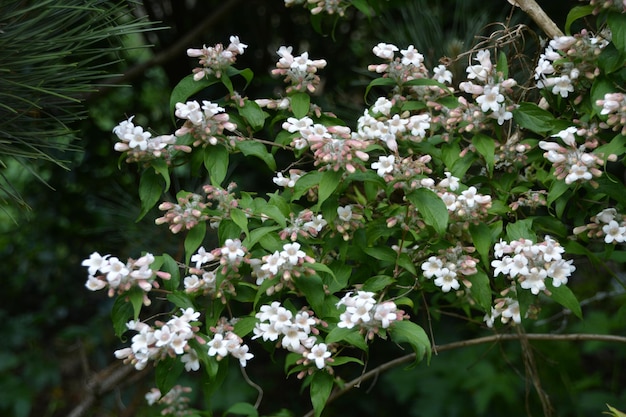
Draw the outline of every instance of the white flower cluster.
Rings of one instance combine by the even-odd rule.
[[[590,181],[595,177],[599,177],[603,174],[601,168],[605,161],[598,155],[585,151],[598,145],[596,141],[588,141],[578,146],[575,135],[580,132],[576,127],[572,126],[552,136],[560,138],[564,142],[566,146],[561,145],[556,142],[539,141],[539,147],[545,151],[544,158],[553,163],[554,169],[554,174],[557,179],[564,179],[566,184],[570,184],[577,181]]]
[[[272,179],[275,184],[282,187],[294,188],[297,181],[304,173],[304,171],[296,169],[289,169],[289,177],[284,177],[284,175],[280,172],[277,173],[277,176]]]
[[[492,260],[491,265],[494,269],[494,276],[505,275],[512,281],[517,281],[522,289],[530,290],[535,295],[542,291],[547,291],[545,281],[549,277],[554,287],[567,284],[568,278],[576,269],[571,260],[566,261],[561,257],[565,250],[560,244],[547,235],[544,241],[536,244],[527,239],[516,240],[509,243],[501,241],[494,246],[494,256],[499,259]]]
[[[148,292],[155,288],[159,288],[159,284],[155,281],[156,277],[163,279],[170,279],[170,274],[160,271],[155,271],[150,268],[155,259],[153,255],[148,253],[136,260],[130,259],[125,263],[121,262],[118,258],[107,255],[102,256],[97,252],[93,252],[88,259],[83,260],[81,265],[87,267],[89,276],[85,285],[90,291],[95,291],[109,287],[109,296],[113,296],[116,293],[120,294],[129,290],[134,287],[140,287],[144,292]],[[145,295],[143,304],[150,305],[150,301]]]
[[[174,316],[166,323],[158,322],[156,328],[139,321],[129,321],[126,325],[128,329],[138,332],[132,338],[132,346],[115,351],[115,356],[119,359],[123,359],[125,363],[132,363],[137,370],[144,369],[150,360],[157,361],[168,356],[182,355],[181,359],[187,370],[197,370],[199,366],[195,352],[188,347],[188,340],[194,337],[199,328],[191,324],[199,319],[200,313],[195,311],[191,308],[181,309],[182,315]]]
[[[145,398],[149,406],[156,404],[165,406],[165,407],[160,414],[175,417],[181,417],[190,415],[191,411],[189,406],[190,398],[184,395],[192,391],[191,387],[184,387],[180,385],[176,385],[163,396],[161,392],[158,388],[152,388],[149,392],[145,394]]]
[[[236,125],[229,121],[229,115],[225,113],[225,109],[209,101],[203,100],[202,105],[194,100],[183,103],[176,103],[176,107],[175,114],[179,119],[186,120],[182,127],[175,131],[175,135],[180,137],[190,133],[195,140],[193,146],[199,146],[205,144],[216,145],[219,143],[224,143],[226,139],[219,137],[223,135],[224,130],[232,131],[236,130]]]
[[[615,131],[619,131],[622,135],[626,136],[626,94],[617,92],[619,93],[606,93],[603,99],[595,101],[597,105],[602,106],[601,115],[607,115],[606,125],[601,127],[610,127]]]
[[[229,45],[225,48],[222,44],[218,44],[212,47],[208,47],[205,45],[200,49],[195,49],[191,48],[187,50],[187,56],[195,58],[199,58],[200,67],[193,69],[194,80],[198,81],[210,75],[214,75],[219,79],[223,71],[228,67],[235,63],[237,56],[243,54],[248,45],[240,42],[238,36],[231,36]]]
[[[382,141],[391,151],[396,152],[398,148],[398,140],[408,140],[414,142],[420,142],[426,137],[426,131],[430,128],[431,116],[427,113],[412,115],[407,112],[400,114],[391,114],[393,102],[384,97],[379,97],[370,110],[366,109],[363,115],[357,120],[357,132],[359,136],[367,140],[378,141]]]
[[[491,196],[479,194],[474,186],[470,186],[465,190],[458,193],[447,191],[439,194],[451,215],[458,220],[466,220],[479,219],[490,208],[492,203]],[[455,191],[451,187],[450,191]]]
[[[115,143],[114,149],[119,152],[128,152],[126,161],[131,162],[159,158],[168,154],[169,150],[168,146],[177,144],[175,135],[165,135],[153,137],[151,133],[147,131],[142,127],[133,123],[133,115],[126,120],[121,122],[113,129],[113,133],[118,137],[119,141]]]
[[[521,324],[521,318],[519,302],[515,299],[510,297],[504,297],[495,300],[495,305],[491,309],[491,313],[484,316],[484,320],[488,327],[493,327],[496,319],[499,318],[502,324],[506,324],[511,320],[517,324]]]
[[[315,91],[320,82],[320,77],[316,74],[319,69],[323,69],[328,63],[323,59],[315,60],[310,59],[307,51],[298,56],[292,56],[293,47],[289,46],[282,46],[276,51],[280,58],[276,64],[276,68],[272,70],[272,74],[284,76],[286,82],[292,85],[286,89],[287,93],[294,91],[309,92],[311,93]]]
[[[265,341],[278,341],[282,347],[289,351],[302,354],[305,359],[313,361],[318,369],[323,369],[330,360],[331,353],[325,343],[318,343],[316,336],[319,332],[315,326],[320,323],[309,310],[303,310],[295,314],[281,305],[277,300],[269,305],[262,305],[256,317],[259,321],[255,325],[253,339],[261,338]]]
[[[463,247],[459,246],[441,250],[438,256],[430,256],[427,261],[421,265],[424,277],[430,279],[434,277],[433,283],[444,292],[448,292],[452,290],[459,290],[460,286],[459,280],[464,284],[466,288],[471,288],[471,284],[465,277],[475,274],[477,273],[476,265],[478,260],[465,253]]]
[[[626,242],[626,218],[614,208],[608,208],[603,210],[591,218],[592,223],[584,226],[578,227],[574,229],[574,234],[580,234],[587,231],[587,235],[591,238],[603,238],[606,244],[614,244]]]
[[[327,224],[327,223],[321,214],[316,215],[311,209],[306,209],[299,212],[297,216],[290,212],[289,224],[279,233],[280,240],[284,240],[288,239],[295,242],[299,236],[305,238],[316,237]]]
[[[555,95],[559,95],[564,98],[568,97],[570,93],[574,92],[574,85],[581,75],[588,79],[592,79],[599,74],[598,69],[590,66],[592,61],[597,61],[597,55],[610,43],[605,38],[591,36],[587,31],[575,36],[561,36],[550,41],[543,54],[541,54],[535,69],[535,79],[539,88],[548,89]]]
[[[209,356],[216,356],[218,361],[230,354],[233,357],[239,360],[241,367],[246,367],[248,361],[254,357],[253,353],[249,353],[249,348],[237,334],[229,330],[215,333],[213,339],[207,343]]]
[[[340,320],[337,325],[338,327],[351,329],[356,326],[367,331],[376,333],[379,328],[387,329],[394,321],[402,320],[402,313],[393,301],[377,302],[374,297],[376,293],[365,291],[358,291],[353,296],[353,292],[349,292],[337,303],[337,307],[345,306],[345,310],[340,316]]]
[[[290,278],[293,270],[299,267],[305,262],[315,262],[312,258],[307,256],[305,252],[300,249],[301,245],[296,242],[284,244],[282,252],[277,251],[262,258],[262,263],[258,264],[254,269],[257,279],[255,284],[261,285],[263,281],[280,275],[286,278]]]
[[[506,93],[510,93],[513,87],[517,85],[516,81],[512,78],[504,79],[496,72],[496,69],[491,61],[489,50],[480,50],[474,59],[479,62],[475,65],[469,65],[466,69],[468,79],[481,83],[476,85],[473,81],[467,81],[459,83],[459,89],[464,92],[471,94],[475,97],[476,103],[483,113],[496,120],[499,125],[512,118],[511,110],[516,106],[513,104],[506,104],[512,101],[507,99]]]

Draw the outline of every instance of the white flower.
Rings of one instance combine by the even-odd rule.
[[[214,356],[219,355],[217,356],[223,357],[227,356],[228,352],[227,346],[225,342],[224,337],[221,333],[217,333],[211,341],[209,341],[207,345],[209,346],[208,353],[209,356]]]
[[[452,289],[457,290],[461,286],[456,278],[456,272],[452,271],[447,268],[442,268],[436,278],[433,282],[436,286],[441,287],[443,292],[448,292]]]
[[[388,116],[392,107],[392,102],[386,98],[384,97],[379,97],[374,104],[372,108],[372,112],[373,111],[376,113],[380,113],[386,116]]]
[[[317,368],[319,369],[323,369],[325,365],[325,359],[331,357],[331,352],[328,352],[327,345],[323,343],[318,344],[313,346],[310,352],[306,355],[307,359],[314,361]]]
[[[280,344],[285,348],[294,352],[298,352],[301,347],[301,341],[308,337],[307,333],[301,330],[298,326],[294,325],[290,325],[282,327],[282,333],[284,336]]]
[[[88,259],[82,261],[81,265],[88,267],[88,271],[89,275],[95,275],[98,270],[101,270],[102,267],[108,264],[107,258],[111,255],[106,255],[102,256],[97,252],[93,252]]]
[[[392,60],[394,56],[394,52],[399,50],[395,45],[383,43],[380,43],[373,48],[373,53],[377,56],[384,59]]]
[[[440,271],[443,266],[443,262],[438,258],[432,255],[428,260],[421,265],[422,270],[424,271],[423,274],[426,278],[431,278],[436,275],[439,275]]]
[[[300,259],[305,257],[306,255],[304,251],[300,250],[301,245],[296,242],[292,243],[283,245],[283,251],[279,252],[281,257],[292,265],[297,265]]]
[[[228,239],[225,242],[225,246],[221,250],[221,254],[227,256],[229,261],[233,262],[242,257],[246,254],[245,253],[242,248],[240,239]]]
[[[192,255],[191,260],[191,261],[196,263],[195,264],[196,268],[200,269],[203,263],[204,264],[210,262],[214,260],[215,260],[215,256],[210,252],[206,252],[205,248],[201,246],[198,250],[196,254]]]
[[[387,156],[381,155],[379,158],[378,162],[373,162],[370,167],[377,170],[377,175],[381,177],[386,176],[384,175],[393,171],[395,160],[395,156],[391,155]]]
[[[352,218],[352,207],[351,205],[347,205],[345,206],[341,206],[337,208],[337,213],[341,221],[347,222],[351,220]]]
[[[552,137],[558,137],[562,139],[567,145],[571,146],[575,146],[576,144],[576,139],[573,134],[577,134],[578,130],[576,127],[572,126],[566,129],[562,130],[556,134],[552,135]]]
[[[239,359],[241,367],[246,367],[247,361],[253,358],[255,356],[247,351],[249,351],[249,347],[246,345],[241,345],[236,348],[230,352],[232,356],[236,358],[237,359]]]
[[[195,351],[196,350],[191,349],[181,357],[181,363],[182,361],[185,365],[185,369],[188,371],[196,371],[198,370],[200,366],[199,359]]]
[[[574,92],[574,87],[569,76],[563,75],[563,76],[554,78],[554,83],[552,87],[552,93],[556,95],[559,94],[564,98],[568,97],[569,93]]]
[[[434,68],[433,69],[433,78],[437,81],[441,83],[447,82],[448,83],[452,83],[452,73],[443,65],[441,64]]]
[[[520,283],[521,288],[526,289],[530,289],[533,295],[537,295],[541,291],[546,289],[544,281],[547,275],[547,271],[545,269],[541,269],[534,267],[530,269],[528,274],[524,276]]]
[[[605,234],[605,239],[604,239],[606,243],[620,242],[624,242],[626,239],[626,226],[621,226],[616,220],[611,220],[609,223],[603,226],[602,230]]]
[[[238,54],[242,54],[244,53],[244,49],[248,47],[248,45],[241,43],[238,36],[230,36],[230,42],[231,42],[227,49],[232,51],[234,52],[235,50]]]
[[[278,270],[281,266],[281,265],[285,263],[285,259],[284,259],[277,250],[272,254],[264,257],[265,264],[261,265],[261,270],[269,272],[272,275],[278,275]]]
[[[500,103],[504,102],[504,97],[499,91],[499,85],[486,85],[483,91],[483,95],[477,97],[476,102],[480,105],[483,112],[487,112],[489,110],[495,112],[499,111],[500,107]]]
[[[421,54],[415,49],[413,45],[409,45],[407,49],[400,51],[403,56],[401,61],[403,65],[409,65],[420,66],[423,62],[424,58],[422,54]]]
[[[380,321],[383,328],[388,328],[392,321],[397,320],[397,313],[396,315],[397,305],[393,302],[390,301],[376,305],[374,316],[374,319]]]

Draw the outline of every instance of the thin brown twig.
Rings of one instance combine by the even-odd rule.
[[[591,334],[537,334],[533,333],[527,334],[499,334],[455,342],[432,347],[439,353],[446,351],[483,344],[511,340],[519,340],[524,337],[526,340],[561,341],[596,341],[622,343],[626,344],[626,337],[613,335]],[[411,353],[385,363],[344,384],[342,388],[332,392],[325,404],[328,404],[355,388],[359,384],[397,366],[408,363],[415,360],[415,353]],[[314,411],[312,410],[303,416],[310,417],[314,415]]]
[[[535,23],[551,38],[556,38],[564,35],[563,33],[549,16],[540,7],[535,0],[506,0],[511,4],[518,7],[532,18]]]

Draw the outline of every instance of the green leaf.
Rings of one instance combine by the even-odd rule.
[[[322,371],[318,371],[313,374],[310,386],[310,391],[311,401],[313,406],[315,417],[320,417],[323,410],[332,390],[334,381],[332,376],[326,372]]]
[[[309,111],[310,107],[310,97],[307,93],[300,92],[290,96],[290,101],[292,110],[295,118],[301,119],[307,115]]]
[[[170,182],[169,167],[167,163],[164,159],[156,159],[151,162],[151,166],[156,172],[162,176],[165,182],[165,186],[164,191],[167,192],[170,187]]]
[[[608,410],[609,408],[610,412],[603,412],[603,414],[605,414],[610,415],[614,417],[626,417],[626,413],[622,412],[611,406],[607,404],[606,403]]]
[[[190,97],[204,89],[219,82],[219,79],[213,76],[206,77],[198,81],[194,81],[192,73],[181,80],[173,89],[170,98],[170,111],[173,115],[177,104],[175,103],[186,103]]]
[[[476,224],[470,224],[469,229],[470,235],[472,239],[473,244],[481,258],[482,261],[486,268],[490,267],[489,266],[489,253],[493,244],[491,230],[487,224],[483,223]]]
[[[446,231],[449,215],[447,208],[441,198],[432,191],[425,188],[418,188],[412,192],[407,196],[409,200],[417,209],[426,224],[432,226],[438,234],[443,235]]]
[[[250,417],[258,417],[258,411],[254,407],[254,406],[248,403],[236,403],[227,409],[224,413],[224,415],[232,414],[249,416]]]
[[[488,170],[490,178],[493,173],[494,166],[495,150],[495,140],[488,136],[480,133],[475,135],[472,139],[472,143],[478,152],[485,160]]]
[[[227,175],[229,160],[229,154],[226,148],[221,145],[216,145],[214,146],[207,146],[204,150],[204,164],[209,173],[213,185],[218,186],[223,182]]]
[[[351,0],[352,5],[356,8],[367,17],[372,17],[373,13],[367,1],[365,0]]]
[[[435,86],[439,87],[445,91],[452,93],[448,86],[433,79],[425,78],[419,78],[417,79],[413,79],[406,82],[402,83],[402,86]]]
[[[559,287],[555,287],[550,280],[546,280],[546,288],[552,293],[550,297],[555,301],[571,311],[573,313],[580,319],[583,318],[580,304],[576,297],[573,293],[570,288],[565,285],[560,285]]]
[[[377,246],[373,247],[365,247],[361,249],[368,255],[376,259],[394,264],[395,264],[396,260],[398,257],[398,253],[389,247],[381,246]]]
[[[551,183],[547,198],[547,204],[550,205],[554,202],[560,197],[569,189],[569,185],[564,182],[566,181],[560,180],[555,180]]]
[[[396,85],[395,81],[389,78],[378,78],[371,81],[366,88],[364,95],[364,98],[367,103],[367,97],[371,88],[373,87],[380,86],[391,86]]]
[[[358,363],[356,364],[364,365],[363,361],[360,360],[356,358],[349,356],[342,356],[340,357],[334,357],[333,359],[332,366],[339,366],[348,363]]]
[[[611,30],[612,38],[612,42],[615,46],[618,51],[622,54],[626,54],[626,14],[614,12],[610,12],[607,17],[607,24]]]
[[[253,140],[245,140],[237,143],[237,148],[246,156],[254,156],[262,160],[267,165],[270,170],[275,171],[276,169],[276,163],[274,157],[267,149],[265,145],[257,141]]]
[[[508,78],[508,63],[506,54],[502,51],[501,51],[498,56],[497,66],[496,67],[497,71],[502,73],[503,78],[506,79]]]
[[[296,200],[305,194],[312,188],[319,185],[322,180],[322,172],[318,171],[311,171],[300,177],[296,182],[293,193],[292,200]]]
[[[187,294],[183,292],[177,291],[167,295],[168,302],[169,301],[177,307],[184,309],[191,308],[196,309],[193,303]]]
[[[512,241],[522,239],[528,239],[534,242],[536,241],[536,234],[532,231],[532,227],[533,219],[523,219],[516,222],[507,224],[506,231],[509,241]]]
[[[189,263],[190,258],[197,250],[201,245],[206,233],[206,223],[200,223],[194,227],[187,232],[184,243],[186,258],[186,262]]]
[[[184,365],[178,356],[173,357],[165,356],[165,358],[157,362],[155,374],[156,384],[162,395],[166,395],[177,383],[180,376],[184,368]]]
[[[122,296],[116,298],[111,311],[111,318],[116,336],[121,337],[128,329],[125,324],[133,317],[133,306]]]
[[[592,14],[592,13],[596,6],[590,5],[582,6],[573,7],[569,12],[567,16],[564,29],[567,35],[571,35],[571,26],[573,22],[581,18]]]
[[[393,323],[389,330],[390,338],[396,343],[408,343],[413,349],[416,355],[415,364],[419,363],[423,359],[426,354],[430,361],[431,349],[431,344],[423,328],[416,324],[407,320],[401,320]]]
[[[548,132],[552,130],[556,120],[552,114],[533,103],[523,102],[513,112],[514,119],[521,127],[540,134]]]
[[[230,217],[237,226],[244,232],[246,236],[249,235],[248,224],[248,219],[244,212],[237,208],[231,208],[229,214],[230,212]]]
[[[392,284],[397,280],[389,276],[382,275],[378,275],[368,279],[363,285],[361,290],[365,291],[378,292],[382,290]]]
[[[248,122],[253,131],[257,131],[264,127],[266,117],[269,117],[269,114],[263,111],[259,105],[255,102],[251,100],[247,100],[243,107],[239,107],[238,110],[239,114]]]
[[[162,254],[163,264],[161,270],[170,274],[170,280],[163,280],[164,284],[164,289],[168,291],[173,291],[177,289],[179,285],[180,281],[180,269],[177,262],[168,254]]]
[[[163,183],[160,176],[152,169],[146,169],[141,176],[139,186],[139,195],[141,202],[141,211],[136,221],[139,221],[154,207],[161,197],[163,190]]]
[[[134,320],[138,320],[143,304],[144,296],[144,291],[137,287],[133,287],[133,288],[124,294],[128,299],[132,305],[133,309],[133,314]]]
[[[319,184],[318,199],[317,205],[321,206],[323,202],[327,200],[330,195],[336,190],[340,183],[343,173],[340,171],[327,170],[322,173],[322,176]],[[299,179],[296,185],[301,180]]]
[[[255,326],[258,321],[256,317],[243,317],[238,319],[234,326],[234,333],[241,337],[245,337],[252,332]]]
[[[328,344],[333,343],[342,342],[346,342],[350,345],[360,349],[367,352],[367,343],[363,335],[359,331],[355,329],[351,329],[335,327],[327,335],[324,342]]]
[[[472,284],[470,291],[471,295],[484,312],[488,313],[491,309],[492,297],[492,293],[490,284],[490,280],[487,274],[479,269],[477,273],[466,277]]]
[[[303,293],[307,301],[313,310],[314,311],[321,316],[325,316],[325,309],[324,305],[325,293],[322,281],[320,277],[315,275],[310,276],[301,276],[295,280],[296,287]]]

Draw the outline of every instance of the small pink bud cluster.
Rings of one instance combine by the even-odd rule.
[[[574,228],[573,233],[577,235],[587,232],[587,237],[595,239],[603,239],[608,244],[614,244],[626,242],[626,218],[614,208],[607,208],[598,213],[590,219],[592,223]]]
[[[340,328],[344,328],[351,329],[355,327],[359,328],[362,333],[366,334],[367,339],[370,340],[383,329],[390,328],[395,321],[400,321],[406,318],[403,311],[398,309],[396,304],[392,301],[377,302],[374,297],[376,293],[365,291],[357,291],[356,293],[348,292],[337,304],[337,309],[345,305],[345,311],[340,314],[340,320],[337,325]]]
[[[567,284],[569,277],[576,269],[571,260],[565,261],[562,257],[564,250],[560,244],[547,235],[544,241],[536,244],[526,238],[510,242],[501,241],[494,246],[495,259],[490,263],[494,270],[494,276],[504,275],[515,284],[516,281],[522,289],[530,290],[536,296],[541,292],[550,294],[545,283],[546,279],[550,278],[553,286],[557,287]]]
[[[211,217],[211,228],[218,228],[220,221],[226,218],[230,218],[230,210],[239,207],[239,201],[234,192],[237,187],[236,182],[230,182],[226,189],[221,187],[208,184],[203,186],[203,190],[207,195],[207,199],[211,204],[210,208],[218,213]]]
[[[184,103],[176,103],[175,116],[186,121],[182,127],[175,131],[175,135],[179,137],[189,134],[194,139],[193,146],[199,146],[216,145],[221,144],[232,147],[234,146],[234,139],[224,136],[224,130],[232,131],[236,131],[236,125],[229,121],[229,115],[224,113],[225,109],[209,101],[202,101],[202,106],[195,100]]]
[[[134,115],[126,120],[121,122],[113,129],[113,133],[118,137],[119,141],[115,143],[114,149],[119,152],[126,152],[127,156],[126,163],[144,161],[162,158],[169,161],[172,150],[191,151],[188,147],[180,145],[176,145],[176,137],[173,135],[166,135],[153,137],[151,133],[145,130],[140,126],[133,123]]]
[[[304,150],[309,146],[315,159],[314,166],[320,166],[319,171],[330,170],[336,171],[343,170],[353,174],[357,169],[362,171],[366,170],[362,163],[368,160],[370,156],[364,151],[372,142],[351,134],[350,128],[343,126],[326,126],[316,123],[310,118],[306,116],[300,119],[288,118],[281,127],[291,133],[299,133],[292,139],[292,146],[298,150]]]
[[[509,136],[504,144],[495,143],[497,147],[494,156],[494,169],[510,172],[515,172],[521,166],[526,166],[527,157],[526,153],[532,148],[529,143],[520,143],[521,135],[515,133]]]
[[[301,249],[301,245],[297,242],[283,244],[283,251],[275,251],[274,253],[263,256],[262,259],[251,259],[249,262],[252,267],[254,276],[256,276],[256,284],[260,285],[267,279],[271,279],[278,278],[278,283],[267,289],[266,291],[268,295],[281,291],[285,287],[293,289],[293,278],[302,276],[304,274],[310,274],[314,272],[311,268],[305,266],[306,263],[310,264],[315,263],[315,259],[309,256]]]
[[[159,284],[156,280],[157,277],[163,279],[169,279],[171,275],[165,272],[152,270],[150,266],[155,260],[154,256],[149,253],[135,260],[130,258],[126,263],[121,262],[117,257],[112,257],[108,255],[101,256],[98,252],[93,252],[89,258],[82,261],[82,265],[88,268],[89,275],[85,287],[92,291],[108,288],[108,294],[111,298],[116,294],[122,294],[130,290],[136,286],[146,293],[150,291],[154,288],[159,288]],[[145,293],[144,296],[143,305],[150,305],[150,300]]]
[[[144,369],[149,361],[158,361],[167,357],[174,357],[181,355],[181,362],[189,364],[189,355],[195,356],[188,344],[189,340],[193,338],[204,344],[203,339],[195,335],[200,329],[193,323],[198,321],[200,314],[191,308],[181,309],[182,315],[174,316],[167,322],[156,321],[155,327],[139,321],[129,321],[126,326],[129,330],[137,332],[132,338],[132,346],[115,351],[115,356],[119,359],[123,359],[125,363],[132,363],[137,370]]]
[[[519,198],[508,206],[513,210],[517,210],[521,207],[527,207],[534,211],[539,207],[547,207],[547,196],[548,192],[545,190],[528,190],[521,195]]]
[[[504,79],[501,73],[496,72],[496,67],[492,64],[489,50],[485,49],[478,52],[474,59],[479,63],[475,65],[471,65],[466,68],[467,76],[470,81],[460,82],[459,89],[464,92],[472,95],[475,99],[475,106],[471,106],[472,109],[476,108],[489,117],[496,120],[499,125],[512,118],[512,111],[516,106],[508,97],[513,93],[513,89],[518,83],[512,78]]]
[[[161,412],[163,416],[182,417],[192,415],[193,413],[189,406],[190,398],[184,395],[192,391],[191,387],[184,387],[180,385],[176,385],[163,396],[158,388],[153,388],[144,396],[149,406],[156,404],[165,406]]]
[[[321,214],[316,215],[314,212],[309,209],[305,209],[296,216],[292,213],[290,213],[289,225],[286,226],[279,234],[280,239],[284,240],[288,239],[295,242],[299,237],[306,238],[316,237],[327,224],[326,220],[324,220]]]
[[[336,211],[337,212],[337,216],[333,222],[335,228],[342,236],[344,241],[350,240],[352,232],[364,226],[362,207],[355,205],[349,205],[343,206],[339,206]]]
[[[606,121],[601,127],[610,128],[614,131],[620,132],[622,135],[626,136],[626,94],[622,93],[607,93],[602,100],[597,100],[597,105],[602,106],[601,115],[607,115],[608,117]]]
[[[516,324],[521,324],[521,318],[519,302],[515,299],[511,297],[503,297],[495,299],[495,305],[491,309],[491,313],[484,316],[484,320],[488,327],[492,328],[497,318],[500,318],[501,324],[507,324],[511,320]]]
[[[200,67],[192,69],[194,81],[198,81],[210,75],[220,78],[224,70],[234,64],[237,56],[243,54],[247,45],[240,42],[238,36],[231,36],[229,45],[225,48],[221,43],[211,47],[204,46],[200,49],[195,49],[191,48],[187,50],[187,56],[194,58],[199,58]]]
[[[216,326],[209,328],[214,334],[213,339],[207,343],[209,356],[214,357],[219,361],[229,355],[239,360],[241,367],[246,367],[248,361],[254,357],[253,353],[249,353],[249,346],[243,343],[243,339],[235,333],[233,325],[236,320],[229,321],[225,318],[221,318]]]
[[[202,211],[206,209],[207,205],[202,196],[192,193],[187,193],[177,197],[178,203],[164,202],[159,205],[159,210],[167,212],[163,216],[156,219],[155,222],[158,225],[167,223],[171,232],[175,234],[183,230],[189,230],[196,226],[201,222],[207,221],[209,217]]]
[[[476,266],[479,260],[466,253],[473,251],[473,248],[465,248],[460,245],[439,251],[438,256],[430,256],[426,262],[422,263],[421,267],[424,277],[430,279],[434,277],[433,283],[444,292],[448,292],[460,289],[460,281],[467,289],[471,289],[472,284],[466,277],[476,274],[477,270]]]
[[[576,84],[580,84],[582,80],[592,80],[601,73],[597,65],[597,57],[608,44],[610,39],[609,34],[594,36],[585,30],[579,34],[572,36],[560,36],[550,41],[543,54],[541,54],[535,69],[535,80],[537,80],[537,88],[548,89],[555,95],[559,95],[564,98],[568,97],[570,93],[574,92]],[[582,96],[575,100],[581,100]]]
[[[577,181],[588,181],[592,186],[597,187],[597,182],[593,181],[593,177],[600,177],[602,174],[601,168],[605,162],[601,155],[585,152],[588,149],[595,149],[598,145],[597,139],[593,138],[589,138],[581,145],[577,145],[576,135],[581,133],[578,128],[572,126],[552,136],[560,138],[565,146],[555,142],[539,141],[539,147],[545,151],[544,158],[553,163],[554,173],[557,179],[564,180],[566,184],[571,184]]]
[[[286,90],[287,94],[294,91],[314,93],[321,82],[317,72],[319,69],[323,69],[327,64],[325,60],[310,60],[307,51],[298,56],[294,57],[292,54],[293,47],[281,46],[277,52],[280,58],[276,65],[276,68],[272,70],[272,74],[285,77],[285,82],[291,84]]]

